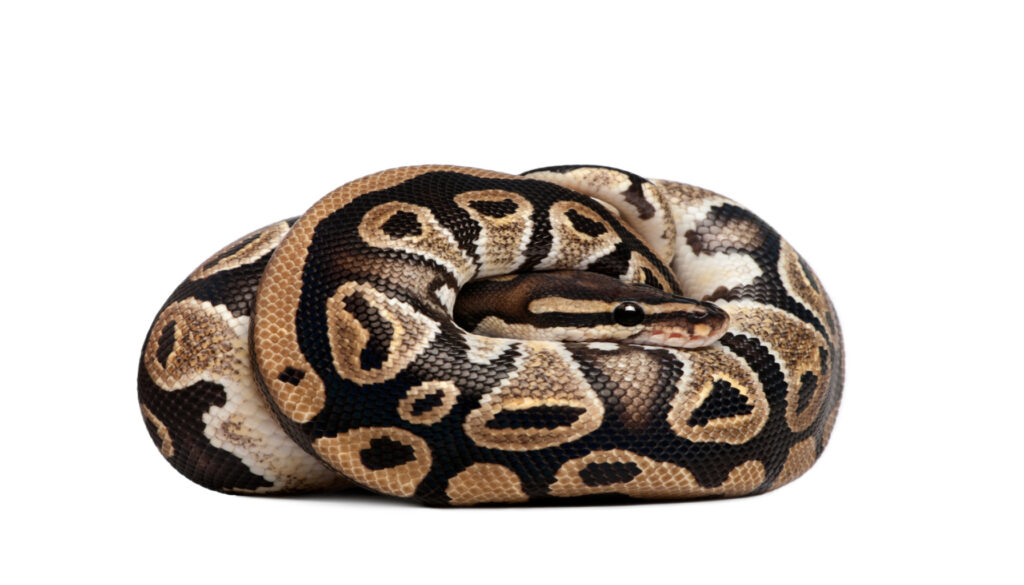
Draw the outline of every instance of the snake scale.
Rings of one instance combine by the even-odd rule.
[[[834,424],[841,396],[844,362],[840,328],[831,302],[810,266],[773,229],[744,207],[713,192],[671,181],[651,180],[609,167],[574,165],[541,169],[518,175],[450,166],[403,167],[370,175],[333,190],[299,218],[275,223],[233,242],[198,267],[171,295],[149,329],[140,360],[137,392],[145,424],[160,453],[182,474],[205,487],[229,493],[280,493],[337,489],[352,485],[433,505],[468,505],[616,494],[637,498],[683,499],[758,494],[782,486],[805,472],[823,452]]]

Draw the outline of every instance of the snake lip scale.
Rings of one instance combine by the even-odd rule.
[[[150,326],[139,361],[138,396],[145,425],[162,456],[185,477],[205,487],[230,494],[270,494],[342,489],[353,485],[430,505],[508,504],[557,498],[565,503],[601,493],[646,499],[684,499],[754,495],[778,488],[801,476],[821,455],[833,430],[842,393],[844,366],[842,335],[834,307],[812,268],[777,232],[745,207],[716,193],[674,181],[650,180],[616,168],[588,165],[548,167],[517,175],[453,166],[429,165],[387,170],[344,184],[298,217],[270,224],[227,245],[196,268],[169,297]]]

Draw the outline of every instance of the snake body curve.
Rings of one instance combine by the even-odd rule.
[[[186,477],[208,488],[235,493],[269,493],[335,489],[354,483],[375,491],[437,505],[465,505],[613,493],[640,498],[691,498],[758,494],[786,484],[805,472],[823,452],[834,424],[843,386],[843,347],[834,308],[812,269],[771,227],[737,203],[709,191],[670,181],[650,180],[616,169],[577,165],[540,169],[520,176],[458,167],[428,166],[393,169],[359,179],[332,192],[296,220],[278,222],[235,241],[198,267],[172,294],[152,324],[139,363],[139,400],[146,425],[160,452]],[[487,337],[467,332],[451,320],[457,294],[468,282],[511,273],[583,270],[714,303],[730,315],[728,331],[714,344],[694,350],[603,342],[561,342]]]

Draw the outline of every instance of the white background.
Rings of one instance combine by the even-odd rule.
[[[3,581],[11,583],[78,577],[140,583],[643,582],[1020,582],[1021,348],[1022,81],[1022,17],[1011,3],[755,3],[519,3],[283,3],[5,2],[0,10],[0,192],[2,199],[3,486]],[[340,183],[392,166],[437,162],[516,172],[552,164],[597,163],[706,186],[743,202],[776,227],[814,266],[839,308],[848,350],[848,384],[832,442],[812,471],[780,491],[741,500],[613,506],[438,510],[367,495],[273,499],[224,496],[191,485],[163,461],[144,430],[134,394],[138,353],[154,313],[177,283],[213,250],[255,227],[298,213]]]

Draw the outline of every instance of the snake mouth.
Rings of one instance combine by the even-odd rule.
[[[654,323],[630,338],[629,341],[641,344],[687,349],[699,348],[714,343],[726,333],[730,321],[729,316],[724,310],[709,302],[701,302],[698,309],[682,318],[670,322]]]
[[[724,328],[704,335],[693,333],[678,329],[653,329],[634,336],[629,341],[644,345],[651,345],[687,349],[697,348],[712,344],[720,338],[725,332]]]

